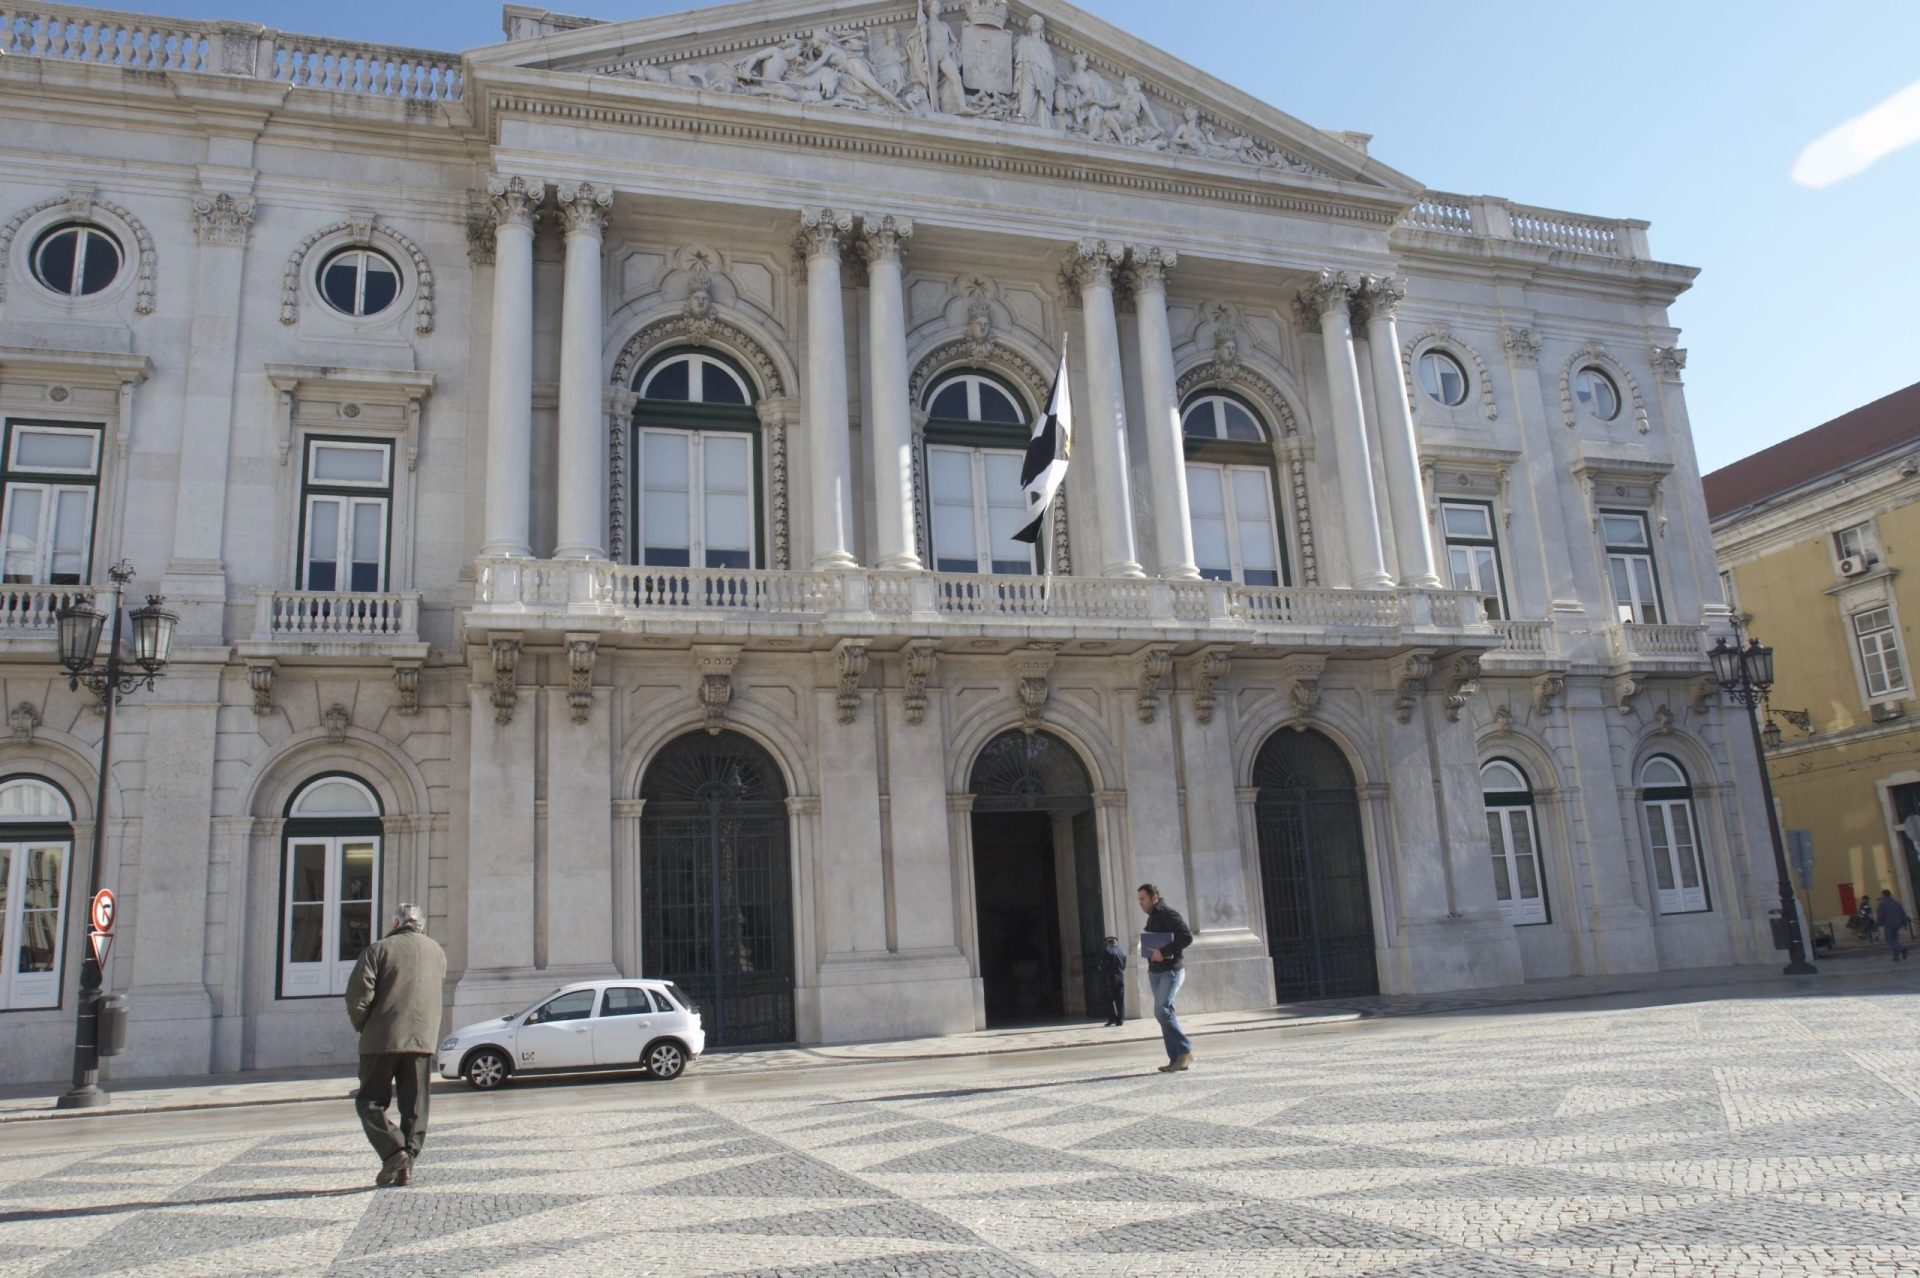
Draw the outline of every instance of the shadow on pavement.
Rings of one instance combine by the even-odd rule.
[[[215,1197],[119,1203],[78,1207],[6,1211],[0,1213],[0,1224],[121,1214],[159,1209],[279,1201],[300,1201],[377,1192],[376,1187],[370,1185],[310,1190],[289,1190],[267,1193],[240,1194]]]

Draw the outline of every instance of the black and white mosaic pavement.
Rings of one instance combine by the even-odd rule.
[[[413,1189],[373,1191],[374,1162],[344,1101],[331,1128],[271,1110],[198,1136],[191,1112],[126,1144],[58,1150],[41,1122],[27,1144],[0,1130],[0,1275],[265,1275],[631,1274],[1017,1278],[1027,1275],[1445,1275],[1920,1275],[1920,995],[1888,990],[1854,996],[1736,998],[1628,1011],[1538,1009],[1261,1039],[1205,1038],[1192,1073],[1161,1077],[1136,1047],[933,1068],[833,1069],[712,1089],[621,1080],[442,1103]]]

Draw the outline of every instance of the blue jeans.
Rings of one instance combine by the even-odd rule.
[[[1179,1026],[1173,1001],[1184,980],[1184,969],[1167,972],[1149,972],[1149,983],[1153,998],[1154,1014],[1162,1029],[1163,1038],[1170,1061],[1191,1052],[1192,1044]]]

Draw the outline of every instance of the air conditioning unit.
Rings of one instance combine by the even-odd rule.
[[[1876,561],[1875,556],[1863,552],[1862,554],[1844,557],[1839,561],[1839,569],[1842,577],[1855,577],[1867,573],[1873,566]]]
[[[1899,699],[1872,703],[1870,708],[1872,721],[1877,722],[1885,722],[1904,717],[1904,704]]]

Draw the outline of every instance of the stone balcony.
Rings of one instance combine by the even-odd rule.
[[[1608,628],[1607,637],[1614,665],[1658,672],[1696,673],[1710,670],[1710,662],[1707,655],[1709,628],[1703,625],[1643,624],[1622,622]]]
[[[103,611],[111,606],[111,591],[88,585],[0,585],[0,653],[43,656],[52,661],[57,655],[57,617],[59,610],[74,602],[86,602]]]
[[[361,593],[260,589],[255,592],[254,626],[250,635],[235,646],[242,657],[345,659],[423,659],[428,651],[420,636],[420,594],[416,592]]]

